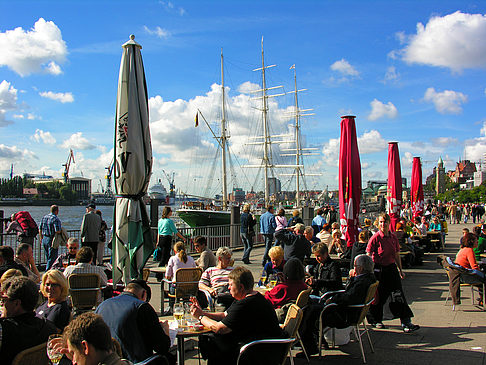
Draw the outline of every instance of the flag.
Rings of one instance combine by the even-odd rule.
[[[195,121],[195,127],[198,127],[198,123],[199,125],[198,120],[198,113],[200,112],[196,112]]]

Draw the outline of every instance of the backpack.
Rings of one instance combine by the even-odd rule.
[[[28,211],[20,211],[15,214],[15,219],[20,225],[24,231],[26,236],[29,237],[36,237],[39,232],[39,229],[36,223],[33,219]]]

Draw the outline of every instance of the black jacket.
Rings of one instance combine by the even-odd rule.
[[[302,263],[305,257],[310,257],[311,253],[311,247],[310,242],[306,239],[304,235],[298,235],[286,229],[282,229],[275,232],[275,237],[284,248],[284,259],[287,261],[292,258],[298,258]]]

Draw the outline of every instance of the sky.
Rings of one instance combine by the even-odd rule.
[[[387,178],[387,142],[398,141],[403,176],[410,179],[413,156],[422,157],[424,180],[442,156],[448,171],[460,158],[480,162],[486,150],[486,3],[477,1],[307,1],[164,1],[16,1],[0,1],[0,177],[8,177],[12,163],[15,175],[38,173],[60,177],[71,148],[76,158],[69,175],[92,178],[95,192],[104,184],[105,169],[112,160],[117,83],[123,45],[132,33],[141,45],[149,98],[150,125],[154,162],[152,184],[159,178],[167,186],[163,171],[175,173],[175,187],[192,194],[218,193],[219,169],[212,161],[216,153],[216,142],[203,121],[195,129],[194,118],[198,108],[217,134],[221,112],[221,49],[224,53],[226,104],[230,150],[235,156],[232,163],[230,187],[261,190],[262,171],[245,167],[259,162],[261,147],[254,144],[261,127],[261,101],[251,91],[261,88],[261,72],[251,71],[261,66],[262,36],[266,65],[277,65],[266,70],[267,87],[283,86],[268,93],[285,95],[269,99],[269,117],[272,135],[286,143],[273,145],[272,153],[276,163],[292,163],[292,157],[279,156],[291,147],[289,133],[293,132],[294,64],[299,89],[307,89],[298,93],[299,108],[310,109],[301,119],[302,145],[315,149],[304,159],[307,176],[304,188],[313,189],[337,189],[340,124],[341,115],[355,115],[363,181]],[[290,171],[274,170],[286,190],[295,189],[295,180],[283,175]]]

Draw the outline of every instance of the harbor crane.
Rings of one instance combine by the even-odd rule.
[[[64,183],[68,183],[69,177],[69,171],[71,163],[75,163],[73,150],[71,148],[70,150],[67,161],[65,164],[62,164],[63,168],[64,166],[64,171],[62,175],[64,179]]]
[[[175,186],[174,182],[175,176],[175,172],[168,173],[164,170],[162,170],[164,174],[168,181],[169,185],[170,197],[175,197]]]
[[[113,171],[114,164],[114,160],[112,159],[111,163],[106,167],[104,168],[108,171],[107,172],[105,176],[106,181],[106,185],[105,194],[110,195],[112,195],[111,184],[111,179]]]

